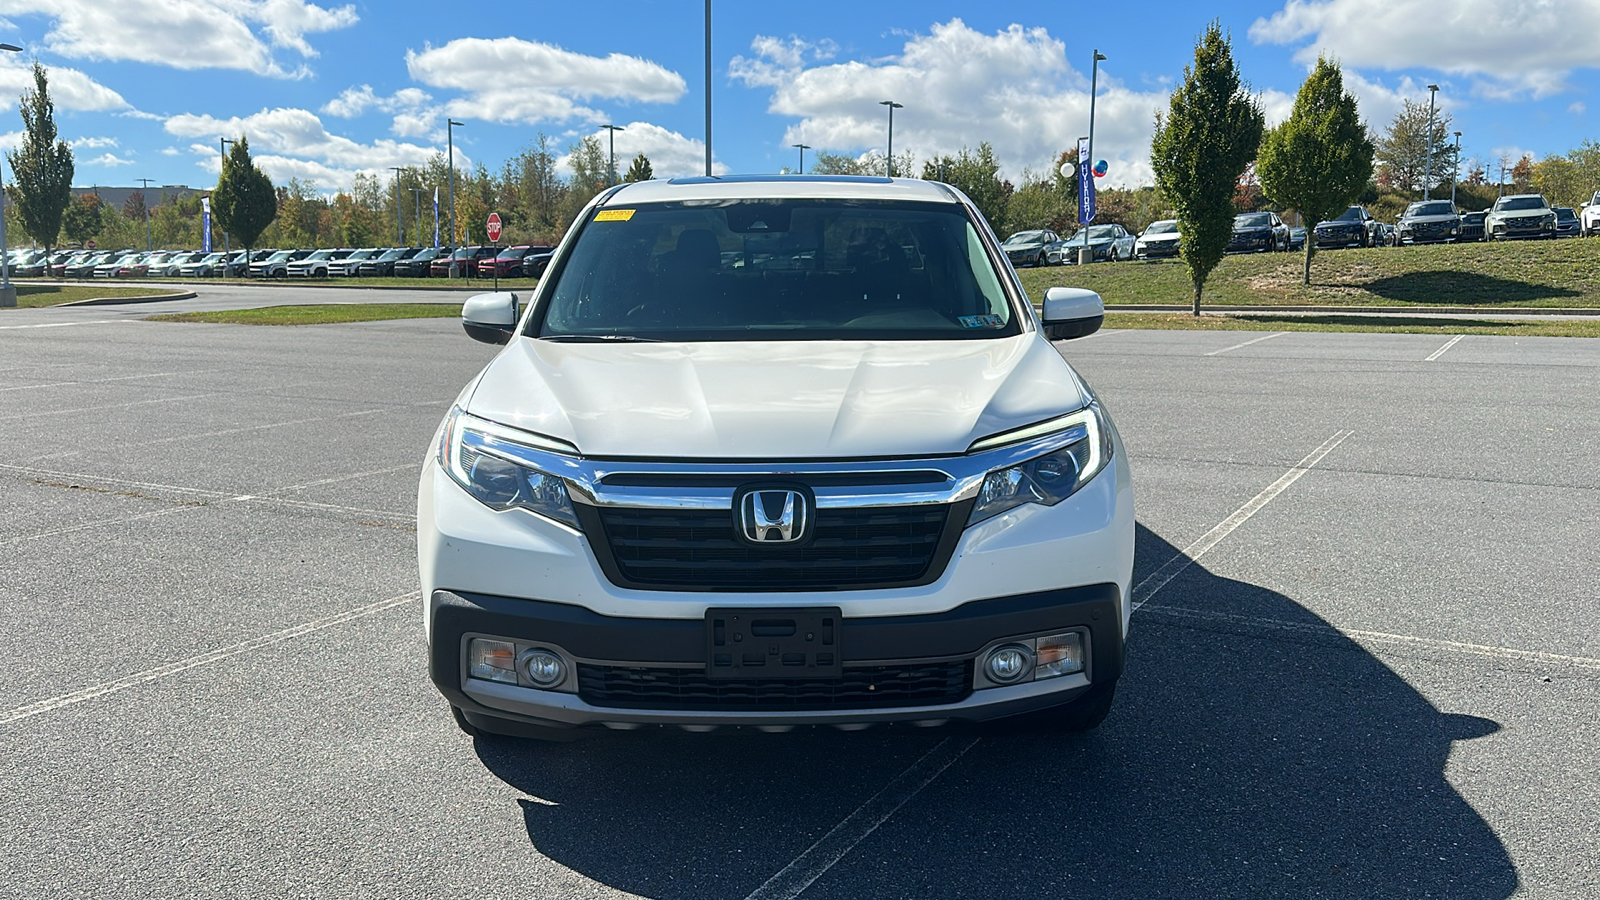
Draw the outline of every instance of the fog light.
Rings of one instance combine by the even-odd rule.
[[[514,684],[517,682],[513,645],[509,642],[494,640],[474,638],[469,643],[469,677]]]
[[[1033,653],[1026,647],[1019,644],[1009,644],[993,649],[988,655],[985,662],[985,673],[988,679],[998,684],[1011,684],[1022,680],[1030,674],[1033,668]]]
[[[525,652],[521,657],[522,670],[528,679],[541,688],[549,688],[560,684],[566,677],[566,667],[561,657],[553,651],[542,648],[535,648]]]
[[[1039,680],[1079,672],[1084,669],[1084,648],[1081,634],[1076,631],[1037,639],[1037,667],[1035,671],[1035,680]]]

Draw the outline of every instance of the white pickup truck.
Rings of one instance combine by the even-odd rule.
[[[429,450],[418,493],[418,547],[431,675],[465,732],[558,738],[596,729],[838,726],[1016,721],[1054,730],[1092,729],[1107,715],[1123,663],[1134,547],[1134,505],[1127,454],[1104,406],[1051,342],[1092,334],[1103,320],[1102,300],[1090,291],[1050,288],[1037,314],[995,237],[969,199],[947,185],[914,180],[789,176],[674,179],[625,185],[600,194],[579,217],[532,296],[479,294],[463,307],[466,332],[505,347],[459,395]]]

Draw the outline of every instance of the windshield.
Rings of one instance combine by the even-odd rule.
[[[372,249],[364,249],[362,250],[357,250],[345,257],[345,261],[356,261],[366,259],[375,255],[376,251]]]
[[[898,340],[989,338],[1019,334],[1020,326],[981,238],[959,205],[940,203],[879,202],[806,199],[665,203],[600,211],[585,224],[533,326],[540,337],[696,341],[841,339]]]
[[[376,258],[380,261],[386,261],[396,259],[400,257],[404,251],[403,249],[391,249]]]
[[[1039,243],[1046,239],[1046,233],[1042,231],[1026,231],[1016,233],[1012,235],[1004,241],[1004,246],[1008,247]]]
[[[1575,221],[1577,217],[1575,211],[1569,207],[1559,207],[1554,210],[1559,221]]]
[[[1351,207],[1332,221],[1343,222],[1358,222],[1362,221],[1360,207]]]
[[[522,247],[520,248],[509,248],[501,252],[498,257],[499,259],[512,260],[520,259],[527,254],[528,248]]]
[[[1536,196],[1528,196],[1524,197],[1510,197],[1499,200],[1494,207],[1496,211],[1514,211],[1543,209],[1546,205],[1542,197]]]
[[[1177,234],[1178,230],[1176,221],[1159,221],[1151,224],[1143,233],[1146,236],[1164,234]]]
[[[1454,210],[1449,202],[1427,202],[1413,204],[1407,208],[1405,215],[1409,217],[1436,216],[1448,216],[1454,214]]]
[[[1265,228],[1271,226],[1270,215],[1263,213],[1237,215],[1234,224],[1234,229],[1245,228]]]

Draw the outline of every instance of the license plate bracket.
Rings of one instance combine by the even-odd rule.
[[[706,611],[706,670],[708,679],[802,679],[837,678],[842,676],[842,657],[840,648],[841,614],[838,607],[804,607],[800,608],[713,608]]]

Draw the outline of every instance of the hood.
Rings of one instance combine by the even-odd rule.
[[[1085,388],[1054,348],[1034,333],[992,340],[865,342],[830,341],[597,344],[515,339],[484,371],[467,407],[473,415],[571,442],[586,456],[681,458],[838,458],[960,454],[979,438],[1079,409],[1088,401]]]
[[[1401,220],[1409,224],[1446,224],[1459,221],[1459,216],[1452,214],[1439,214],[1437,215],[1423,215],[1406,217]]]
[[[1181,235],[1176,233],[1163,233],[1159,234],[1140,237],[1139,240],[1148,243],[1176,241],[1180,239]]]
[[[1504,210],[1487,214],[1503,219],[1510,218],[1539,218],[1552,216],[1553,212],[1549,207],[1523,210]]]

